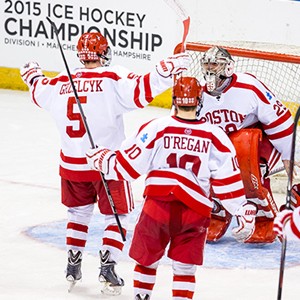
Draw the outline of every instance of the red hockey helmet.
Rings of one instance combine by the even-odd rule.
[[[81,62],[83,63],[89,61],[97,61],[102,59],[103,63],[102,64],[106,66],[110,64],[111,58],[111,53],[106,39],[101,33],[97,32],[87,32],[89,33],[85,33],[79,38],[77,46],[78,56]]]
[[[192,77],[178,77],[174,85],[173,90],[173,104],[176,106],[197,106],[200,100],[201,95],[202,91],[202,88],[199,82],[196,78]]]

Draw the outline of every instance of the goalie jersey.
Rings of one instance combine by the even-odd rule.
[[[227,133],[233,132],[242,128],[246,128],[260,122],[269,140],[281,155],[281,159],[289,159],[291,146],[293,127],[293,120],[290,112],[283,103],[276,98],[268,88],[251,74],[236,73],[232,75],[232,80],[228,87],[222,92],[220,96],[213,96],[206,92],[203,93],[203,97],[202,108],[200,112],[200,119],[221,127]]]
[[[172,195],[200,214],[209,217],[213,205],[209,197],[211,186],[224,205],[232,214],[246,201],[239,168],[236,163],[235,149],[226,134],[218,127],[195,120],[191,121],[180,119],[174,116],[167,116],[149,122],[143,125],[137,133],[124,141],[120,150],[116,151],[116,155],[111,156],[109,160],[109,172],[104,176],[108,179],[132,181],[146,173],[144,196],[161,197]]]
[[[125,138],[123,119],[122,115],[126,112],[148,105],[154,97],[172,86],[173,82],[172,78],[165,78],[159,75],[156,71],[140,76],[130,73],[126,68],[118,66],[102,67],[92,69],[78,68],[71,72],[74,83],[93,141],[97,145],[104,145],[112,149],[117,149]],[[98,171],[90,170],[86,160],[85,151],[90,148],[91,144],[79,111],[72,87],[66,72],[62,72],[54,78],[40,77],[35,81],[30,91],[33,102],[49,112],[56,122],[61,138],[60,175],[67,180],[78,181],[93,181],[101,179]]]

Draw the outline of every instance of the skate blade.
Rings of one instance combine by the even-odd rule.
[[[101,293],[105,295],[113,296],[117,296],[121,294],[122,288],[121,286],[111,286],[111,283],[107,282],[102,282],[102,284]]]
[[[72,281],[74,282],[70,282],[68,289],[68,293],[72,293],[71,292],[75,286],[77,282],[78,281]]]
[[[80,280],[76,280],[71,276],[70,276],[66,278],[69,283],[68,292],[70,293],[73,289],[78,281],[81,281],[81,278]]]

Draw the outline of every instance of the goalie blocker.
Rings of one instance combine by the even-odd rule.
[[[275,240],[276,235],[273,231],[273,225],[274,219],[278,211],[278,209],[270,189],[270,179],[266,178],[268,171],[266,163],[268,160],[268,156],[274,149],[272,145],[269,141],[263,134],[261,130],[256,127],[251,129],[243,129],[230,134],[229,136],[236,149],[237,155],[245,190],[247,200],[256,204],[257,210],[255,225],[255,230],[251,238],[246,241],[248,243],[271,243]],[[224,208],[219,200],[215,198],[212,193],[212,198],[215,204],[213,209],[211,223],[208,232],[208,241],[215,241],[219,239],[224,235],[230,224],[232,217]],[[298,207],[300,203],[299,189],[300,191],[300,184],[293,187],[293,204]]]

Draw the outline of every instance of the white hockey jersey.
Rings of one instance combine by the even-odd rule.
[[[116,151],[116,155],[111,157],[109,161],[109,171],[105,178],[133,181],[143,174],[147,174],[145,184],[144,196],[160,197],[172,195],[202,215],[209,217],[213,205],[210,199],[211,187],[227,209],[233,214],[246,201],[239,168],[236,163],[235,149],[228,137],[220,128],[200,121],[190,121],[179,119],[173,115],[153,120],[141,126],[137,134],[128,138],[123,142],[120,150]]]
[[[285,229],[285,233],[288,240],[295,240],[300,241],[300,207],[297,207],[293,212],[291,218],[286,224]]]
[[[118,149],[125,137],[123,119],[123,113],[139,108],[143,108],[152,101],[154,97],[172,86],[173,78],[164,78],[154,71],[142,76],[135,75],[122,66],[113,66],[111,67],[101,67],[92,69],[78,68],[71,72],[72,76],[84,114],[95,145],[104,145],[111,149]],[[62,72],[54,78],[41,77],[36,80],[30,90],[33,102],[48,111],[54,119],[61,137],[61,147],[60,174],[63,178],[75,181],[92,181],[100,179],[99,172],[91,170],[86,161],[85,152],[92,146],[82,120],[72,87],[66,72]]]
[[[227,133],[233,132],[250,126],[259,122],[262,124],[264,132],[267,134],[268,138],[273,145],[281,154],[281,159],[290,159],[290,153],[292,140],[293,124],[293,119],[290,112],[282,102],[278,100],[268,88],[251,74],[235,73],[233,77],[232,81],[219,97],[211,96],[204,87],[203,100],[203,106],[200,112],[199,118],[208,122],[219,126]]]

